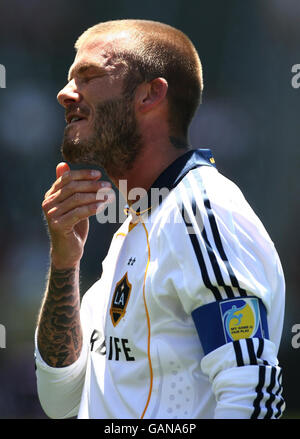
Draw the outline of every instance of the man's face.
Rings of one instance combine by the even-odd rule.
[[[131,167],[141,149],[141,136],[139,135],[135,113],[134,96],[123,95],[123,87],[125,68],[122,62],[114,63],[109,54],[110,43],[98,38],[87,41],[78,51],[69,72],[68,85],[58,93],[58,100],[65,109],[67,125],[65,129],[62,147],[62,153],[65,160],[71,163],[85,163],[102,167],[106,170],[109,176],[121,176]]]

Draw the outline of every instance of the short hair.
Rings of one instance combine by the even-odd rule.
[[[203,87],[202,66],[197,52],[191,40],[181,31],[169,25],[155,21],[147,20],[124,19],[104,22],[95,25],[86,30],[77,40],[74,48],[78,50],[85,41],[99,34],[112,34],[127,30],[134,43],[134,50],[130,44],[128,48],[115,49],[113,55],[117,59],[125,61],[127,70],[124,83],[126,92],[132,92],[139,83],[152,80],[158,77],[163,77],[168,83],[168,90],[167,95],[169,110],[169,120],[170,128],[173,132],[182,134],[187,138],[188,128],[200,103]]]

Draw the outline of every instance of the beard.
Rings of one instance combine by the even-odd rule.
[[[122,98],[110,100],[101,103],[96,106],[95,119],[93,132],[90,136],[81,139],[79,133],[71,137],[68,133],[68,126],[65,130],[61,151],[64,159],[69,162],[75,164],[82,164],[95,165],[103,168],[110,177],[122,177],[127,170],[131,169],[137,157],[142,149],[142,139],[138,129],[137,122],[134,110],[133,98],[125,94]],[[67,110],[72,111],[79,107],[75,104]],[[82,107],[81,112],[87,115],[88,112]]]

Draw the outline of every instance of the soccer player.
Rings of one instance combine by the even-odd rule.
[[[58,93],[58,101],[65,108],[67,122],[62,147],[64,161],[57,166],[57,178],[45,196],[42,207],[49,227],[51,263],[47,288],[41,309],[36,334],[36,367],[38,391],[41,404],[48,416],[54,418],[177,418],[279,418],[285,405],[282,395],[282,375],[277,358],[283,323],[285,285],[281,265],[275,248],[265,229],[235,184],[219,173],[210,150],[190,148],[187,136],[189,124],[199,104],[203,87],[201,63],[193,44],[182,32],[162,23],[143,20],[117,20],[98,24],[85,31],[76,42],[76,57],[69,71],[67,86]],[[128,203],[127,218],[113,237],[109,251],[103,263],[102,276],[84,295],[80,304],[79,281],[80,263],[88,233],[89,217],[96,214],[105,201],[99,198],[99,191],[109,188],[110,183],[102,180],[98,167],[104,168],[111,180],[119,187]],[[92,164],[96,170],[71,170],[66,162]]]

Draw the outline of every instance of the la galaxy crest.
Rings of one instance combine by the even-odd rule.
[[[132,286],[128,280],[127,271],[122,278],[116,285],[113,295],[110,310],[110,314],[113,325],[116,326],[125,314]]]

